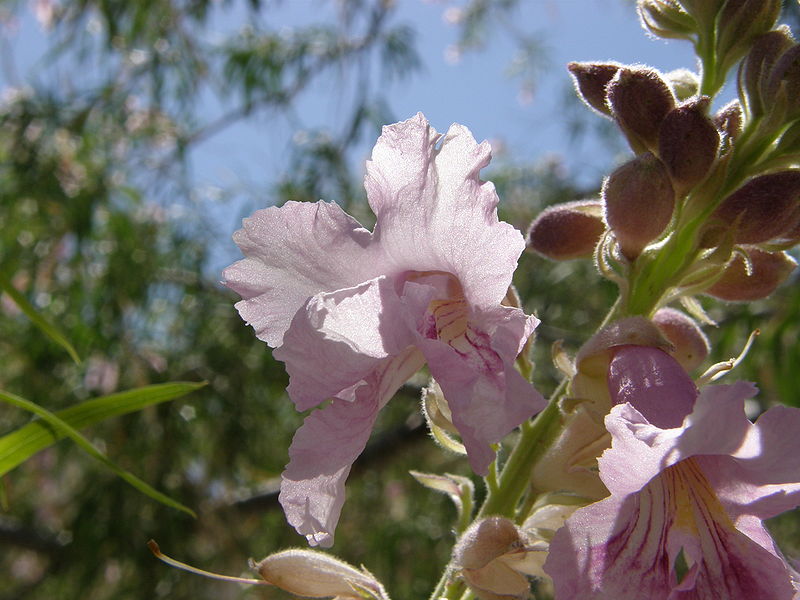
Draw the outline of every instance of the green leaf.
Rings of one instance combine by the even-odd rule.
[[[150,497],[166,505],[196,516],[193,511],[165,495],[115,464],[74,428],[87,426],[109,417],[136,411],[148,406],[176,398],[205,385],[204,383],[186,383],[178,382],[149,386],[90,400],[55,414],[30,401],[0,389],[0,400],[29,411],[40,417],[41,421],[34,421],[14,432],[0,438],[0,476],[4,474],[37,452],[64,437],[68,437],[89,454],[104,464],[129,484]]]
[[[11,283],[4,275],[0,274],[0,290],[4,291],[20,309],[31,321],[35,325],[45,334],[67,351],[72,359],[76,364],[80,364],[81,360],[74,348],[67,338],[63,335],[59,329],[45,319],[36,309]]]

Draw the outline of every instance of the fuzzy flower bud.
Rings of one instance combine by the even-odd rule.
[[[742,130],[742,122],[743,118],[741,105],[738,100],[733,100],[718,111],[713,118],[713,123],[722,134],[728,139],[736,139]]]
[[[528,556],[530,552],[541,554],[543,550],[527,548],[520,530],[515,524],[506,518],[490,517],[472,524],[465,532],[454,549],[453,563],[475,595],[482,600],[507,600],[527,598],[530,592],[530,586],[524,574],[528,572]]]
[[[676,98],[682,102],[698,94],[700,84],[698,76],[693,72],[685,68],[681,68],[666,73],[665,77],[671,85]]]
[[[634,152],[639,153],[657,148],[659,129],[664,118],[675,105],[675,100],[669,85],[657,70],[646,67],[621,68],[607,86],[607,101],[613,116],[626,136]]]
[[[565,260],[591,256],[605,228],[602,218],[602,203],[598,200],[582,200],[559,204],[546,208],[532,223],[528,231],[527,248],[553,260]]]
[[[734,241],[739,244],[757,244],[779,237],[795,224],[791,219],[800,200],[800,170],[790,170],[755,177],[722,201],[713,216],[717,219],[735,228]]]
[[[786,113],[784,117],[787,122],[800,117],[800,44],[795,44],[784,52],[774,64],[769,80],[766,85],[767,94],[776,96],[780,93],[786,97],[780,99],[786,102]]]
[[[702,364],[709,354],[710,346],[708,339],[695,321],[680,311],[670,308],[662,308],[657,311],[652,320],[667,340],[673,345],[673,349],[666,351],[689,373]]]
[[[611,112],[606,103],[606,87],[623,65],[615,63],[587,63],[571,62],[566,66],[573,78],[578,95],[588,106],[603,115],[610,116]]]
[[[659,236],[670,222],[674,207],[674,191],[664,164],[649,152],[640,155],[617,169],[605,180],[602,191],[605,209],[605,219],[617,238],[622,252],[628,259],[634,260],[646,245]]]
[[[717,156],[720,140],[719,132],[706,114],[710,101],[708,97],[703,96],[689,101],[670,111],[664,119],[659,132],[659,156],[666,166],[675,187],[679,193],[686,192],[705,178]]]
[[[775,24],[782,8],[780,0],[727,0],[722,7],[717,18],[717,54],[720,65],[723,69],[727,69],[749,50],[753,38],[771,30]]]
[[[757,38],[739,67],[738,78],[739,97],[743,99],[745,109],[751,117],[758,117],[768,112],[774,100],[775,90],[767,90],[768,83],[772,75],[772,70],[777,60],[795,44],[790,31],[786,26],[782,26],[777,29],[764,34]]]
[[[703,293],[723,300],[737,302],[752,301],[768,297],[782,282],[786,280],[797,264],[795,260],[785,252],[768,252],[755,247],[744,247],[749,259],[749,266],[741,254],[736,254],[733,259],[726,267],[720,279]]]
[[[636,5],[642,26],[649,32],[657,37],[690,39],[696,28],[695,20],[683,10],[678,2],[674,0],[639,0]]]
[[[382,600],[388,598],[381,584],[366,569],[359,570],[348,564],[325,553],[300,549],[291,549],[271,555],[253,566],[265,581],[294,595],[311,598],[330,598],[360,600],[366,598]]]

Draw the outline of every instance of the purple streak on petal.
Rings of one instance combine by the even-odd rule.
[[[609,366],[608,383],[612,399],[615,404],[630,403],[652,424],[664,429],[679,427],[685,418],[692,410],[697,394],[697,389],[689,376],[676,360],[661,350],[652,347],[627,345],[616,348]]]
[[[484,312],[470,324],[464,335],[447,343],[441,340],[422,339],[417,343],[425,356],[432,374],[440,385],[451,409],[454,424],[458,430],[467,451],[470,464],[476,473],[485,475],[495,455],[490,445],[498,442],[507,434],[531,416],[544,408],[546,401],[515,369],[513,364],[520,346],[536,325],[518,309],[498,307],[494,310]]]

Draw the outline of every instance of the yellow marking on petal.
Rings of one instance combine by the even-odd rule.
[[[734,525],[711,486],[697,461],[693,458],[688,458],[675,465],[669,467],[661,474],[661,479],[669,499],[671,511],[674,517],[675,526],[698,536],[700,528],[711,529],[715,524],[729,530],[736,530]]]
[[[430,303],[429,310],[433,316],[436,327],[437,337],[442,341],[448,343],[466,334],[468,322],[468,309],[463,299],[447,299],[445,300],[435,300]]]

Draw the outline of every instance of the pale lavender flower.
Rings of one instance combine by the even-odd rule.
[[[630,346],[618,349],[609,373],[612,397],[617,403],[605,420],[613,445],[598,459],[600,476],[611,496],[575,512],[553,538],[545,570],[554,581],[557,600],[586,599],[721,600],[789,600],[795,597],[794,576],[763,524],[763,520],[800,505],[800,410],[780,406],[769,409],[753,425],[744,415],[744,400],[756,394],[756,387],[747,382],[705,387],[698,396],[686,373],[659,370],[672,359],[658,349]],[[680,423],[672,424],[663,402],[671,402]],[[652,424],[649,413],[662,424]],[[673,389],[672,399],[664,392]]]
[[[274,357],[285,362],[290,378],[288,393],[300,411],[331,401],[309,415],[294,437],[279,496],[289,522],[314,545],[330,546],[344,500],[344,483],[354,459],[363,451],[378,412],[405,381],[426,363],[444,392],[473,469],[484,475],[495,456],[491,446],[544,406],[544,400],[514,368],[514,360],[539,321],[516,308],[502,305],[524,243],[521,233],[496,217],[497,196],[492,184],[480,181],[478,172],[491,160],[488,143],[477,144],[467,128],[455,124],[441,137],[420,114],[410,120],[384,128],[367,166],[366,186],[369,203],[378,220],[371,233],[332,203],[292,203],[257,211],[233,237],[246,257],[224,271],[225,284],[243,296],[236,307],[260,338],[275,348]]]

